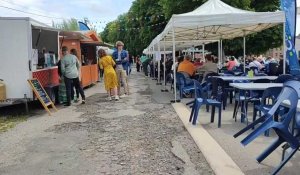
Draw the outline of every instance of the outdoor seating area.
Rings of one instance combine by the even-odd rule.
[[[282,159],[279,165],[274,169],[273,174],[278,173],[283,166],[287,163],[298,150],[300,141],[298,134],[299,125],[298,112],[300,113],[298,101],[300,98],[300,82],[298,78],[290,75],[270,76],[256,76],[252,77],[246,76],[227,76],[223,74],[219,76],[208,76],[202,84],[196,80],[187,80],[181,73],[177,73],[177,86],[180,98],[187,106],[190,110],[189,122],[194,125],[210,121],[211,125],[215,122],[215,108],[217,108],[218,114],[218,122],[217,126],[221,130],[218,132],[223,132],[221,123],[225,122],[228,127],[228,117],[224,112],[229,113],[233,116],[230,124],[235,125],[239,118],[245,128],[236,130],[232,136],[237,137],[249,130],[253,131],[240,142],[245,146],[247,145],[258,137],[270,137],[270,130],[273,129],[275,133],[272,132],[271,137],[279,136],[278,140],[270,145],[268,149],[256,159],[260,163],[279,146],[285,143],[285,146],[282,150]],[[224,87],[224,82],[228,82],[229,86],[233,88],[234,104],[226,104],[230,101],[230,97]],[[182,94],[188,94],[195,99],[190,102],[190,98],[184,99]],[[193,82],[194,86],[186,83],[187,82]],[[201,110],[202,105],[206,107]],[[287,153],[285,148],[289,148]],[[211,105],[211,111],[209,109]],[[225,116],[227,119],[223,119]],[[264,136],[259,136],[264,134]]]
[[[92,175],[96,174],[139,175],[286,175],[300,175],[300,0],[259,1],[255,0],[151,0],[93,1],[41,1],[0,0],[0,49],[0,153],[0,175],[30,174],[51,174]]]
[[[280,172],[291,174],[296,173],[295,168],[288,170],[285,166],[297,166],[299,162],[297,155],[300,142],[299,131],[299,101],[300,80],[295,72],[291,72],[286,60],[286,54],[282,54],[279,63],[271,60],[266,61],[262,56],[248,60],[245,37],[250,34],[259,32],[273,26],[285,24],[285,19],[280,12],[249,12],[231,7],[219,0],[210,0],[191,12],[177,15],[173,15],[163,32],[153,39],[152,43],[145,49],[150,57],[152,56],[157,62],[161,62],[160,57],[157,56],[161,50],[173,51],[172,58],[175,65],[173,70],[174,98],[171,102],[181,102],[189,111],[189,115],[185,114],[191,128],[197,128],[200,124],[237,164],[245,174],[276,174]],[[180,50],[190,47],[194,47],[197,41],[201,43],[202,53],[205,53],[205,44],[218,42],[217,71],[201,71],[201,66],[193,76],[186,67],[192,68],[189,62],[196,64],[189,55],[184,54],[184,61],[178,61]],[[238,60],[232,57],[225,62],[222,39],[229,40],[243,36],[243,56]],[[214,67],[211,63],[211,55],[203,55],[204,63]],[[256,15],[255,22],[245,18]],[[270,161],[268,157],[275,151],[275,155]],[[162,54],[164,59],[164,65],[166,60],[166,54]],[[215,113],[217,113],[217,124],[215,124]],[[234,21],[229,21],[224,18],[230,18]],[[252,155],[246,154],[249,149]],[[234,153],[234,150],[239,150],[239,153]],[[255,145],[248,148],[248,144]],[[212,9],[209,13],[206,9]],[[243,151],[243,146],[247,146]],[[236,143],[240,142],[239,147]],[[292,163],[288,163],[292,159]]]
[[[201,123],[204,127],[215,128],[217,127],[221,129],[213,131],[228,135],[225,137],[245,137],[241,142],[241,146],[245,146],[257,139],[261,141],[267,140],[262,144],[269,147],[258,156],[256,160],[260,163],[267,157],[277,148],[277,152],[283,152],[276,161],[281,163],[274,167],[272,174],[278,173],[295,154],[299,148],[300,139],[298,130],[299,128],[299,121],[300,103],[297,102],[300,98],[300,83],[299,79],[290,75],[270,76],[256,76],[252,77],[244,76],[227,76],[223,75],[219,76],[212,76],[205,82],[201,84],[199,81],[193,79],[194,85],[193,89],[190,85],[185,84],[178,80],[178,92],[190,93],[194,99],[191,103],[189,98],[182,98],[182,103],[186,103],[187,108],[191,108],[190,111],[189,122],[194,125]],[[230,100],[224,87],[224,81],[230,82],[229,85],[234,88],[233,92],[235,104],[226,104]],[[218,111],[218,124],[214,125],[215,108],[217,107]],[[238,125],[235,131],[231,130],[231,133],[225,133],[229,126]],[[269,142],[270,138],[277,140],[271,144]],[[180,77],[185,77],[179,73],[176,74]],[[220,125],[225,122],[225,129],[223,129],[224,125]],[[238,143],[240,140],[231,140]],[[202,105],[207,108],[200,109]],[[280,147],[284,142],[284,148]],[[219,79],[222,83],[217,83]],[[210,105],[212,110],[208,110]],[[271,135],[269,130],[273,130]],[[223,148],[223,143],[219,143]],[[265,148],[261,146],[261,151]],[[239,116],[240,115],[240,122],[238,122]],[[283,81],[284,77],[288,77]]]
[[[297,123],[299,115],[297,115],[300,110],[300,106],[298,102],[300,98],[299,94],[299,80],[292,80],[285,83],[256,83],[252,82],[246,83],[229,83],[236,89],[245,91],[245,94],[237,94],[239,97],[244,96],[244,100],[249,98],[253,91],[258,91],[263,92],[262,96],[258,97],[253,104],[253,106],[248,105],[245,101],[241,103],[241,111],[234,111],[234,105],[228,105],[225,110],[220,111],[219,115],[218,125],[214,124],[214,107],[209,113],[206,108],[199,109],[199,103],[206,104],[207,97],[201,98],[197,92],[203,92],[201,86],[199,89],[199,83],[195,81],[195,94],[195,98],[193,106],[190,110],[190,116],[185,118],[192,124],[202,125],[222,147],[230,154],[234,154],[233,158],[237,163],[241,159],[251,160],[245,153],[249,151],[256,153],[250,156],[253,158],[250,168],[256,167],[252,171],[257,172],[261,169],[265,168],[269,170],[272,169],[272,174],[276,174],[293,156],[292,166],[300,160],[297,154],[299,139],[297,133],[298,123]],[[261,156],[257,158],[257,162],[261,163],[263,159],[273,152],[278,147],[271,159],[268,159],[266,165],[264,162],[260,165],[255,163],[255,156],[259,156],[267,146],[268,148]],[[231,152],[237,149],[237,144],[240,140],[239,136],[246,139],[241,140],[239,155]],[[235,113],[241,115],[241,121],[238,122],[231,116]],[[249,139],[253,142],[251,146],[245,150],[242,146],[250,143]],[[190,98],[183,98],[182,103],[190,102]],[[215,101],[221,105],[220,99],[216,98]],[[283,172],[294,172],[287,169],[283,169]],[[273,139],[277,140],[277,144],[272,142]],[[245,162],[240,162],[239,165],[245,165]],[[285,142],[285,147],[280,147]],[[286,154],[286,146],[289,148]],[[239,138],[234,140],[233,136]],[[228,145],[235,145],[235,147],[231,147]],[[187,105],[188,110],[191,107]],[[286,166],[290,167],[291,163]],[[225,100],[230,101],[229,98]],[[289,144],[296,144],[291,146]]]

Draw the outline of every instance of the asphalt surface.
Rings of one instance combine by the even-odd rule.
[[[122,174],[126,175],[141,174],[184,174],[189,175],[214,174],[200,151],[183,125],[172,107],[168,102],[171,94],[164,94],[160,92],[160,87],[156,86],[155,81],[145,78],[142,74],[134,73],[130,78],[130,96],[119,101],[107,101],[102,83],[87,90],[88,97],[85,105],[74,104],[69,108],[58,107],[61,109],[52,117],[48,117],[47,114],[35,115],[7,132],[0,134],[0,152],[4,154],[0,158],[0,174],[6,175],[25,174],[55,174],[74,175],[85,174],[89,175],[104,174]]]

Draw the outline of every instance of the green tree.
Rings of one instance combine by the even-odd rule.
[[[69,20],[64,20],[60,23],[56,23],[52,22],[52,26],[56,28],[61,29],[67,31],[78,31],[79,29],[78,23],[77,19],[72,18]]]
[[[118,40],[122,40],[125,44],[126,49],[133,55],[141,54],[144,48],[147,47],[154,37],[160,33],[164,28],[166,23],[162,23],[166,21],[163,15],[161,6],[157,4],[157,0],[137,0],[133,2],[133,3],[128,13],[121,15],[114,21],[110,23],[106,26],[104,30],[101,34],[103,39],[105,42],[114,43]]]
[[[276,48],[282,46],[283,42],[283,37],[282,39],[283,33],[283,29],[282,25],[279,25],[263,31],[252,35],[248,37],[247,38],[247,44],[248,48],[247,49],[249,54],[260,54],[265,53],[268,49],[272,48]],[[280,1],[278,0],[266,0],[262,1],[258,0],[252,0],[251,4],[251,8],[252,8],[259,12],[275,11],[280,9]]]
[[[159,5],[161,5],[163,9],[164,13],[167,18],[167,19],[171,18],[173,14],[179,14],[188,12],[193,10],[201,5],[208,0],[175,0],[177,1],[171,0],[159,0]]]
[[[114,43],[118,40],[124,41],[126,47],[129,52],[134,55],[139,54],[144,50],[157,35],[163,31],[167,21],[171,18],[172,14],[177,14],[189,12],[197,8],[208,0],[157,0],[135,0],[132,5],[128,13],[119,16],[117,20],[108,23],[101,35],[105,42]],[[279,47],[282,43],[282,26],[277,26],[259,33],[247,36],[247,47],[248,53],[262,53],[266,51],[270,48]],[[258,11],[274,11],[279,9],[279,0],[222,0],[226,3],[234,7],[247,10]],[[242,46],[242,38],[238,38],[233,40],[224,41],[225,53],[230,54],[242,55],[243,51]],[[216,50],[218,45],[212,44],[210,48]]]

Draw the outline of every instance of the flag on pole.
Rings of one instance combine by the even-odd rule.
[[[90,29],[87,25],[87,24],[82,22],[78,22],[79,25],[79,29],[82,31],[90,30]]]
[[[286,54],[286,58],[288,59],[289,63],[290,73],[293,75],[300,75],[300,69],[297,54],[295,48],[295,43],[296,21],[297,9],[297,5],[296,0],[281,0],[281,8],[285,13],[286,20],[285,25],[285,30]]]

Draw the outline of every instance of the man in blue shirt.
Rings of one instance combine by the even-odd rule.
[[[129,90],[127,77],[127,73],[129,62],[128,52],[127,51],[123,49],[124,45],[122,41],[117,41],[116,44],[117,49],[113,52],[112,56],[113,58],[116,63],[116,72],[118,77],[119,83],[118,91],[121,98],[126,96],[129,95]],[[125,94],[121,95],[120,90],[121,83],[120,83],[121,81],[124,88],[124,93]]]

